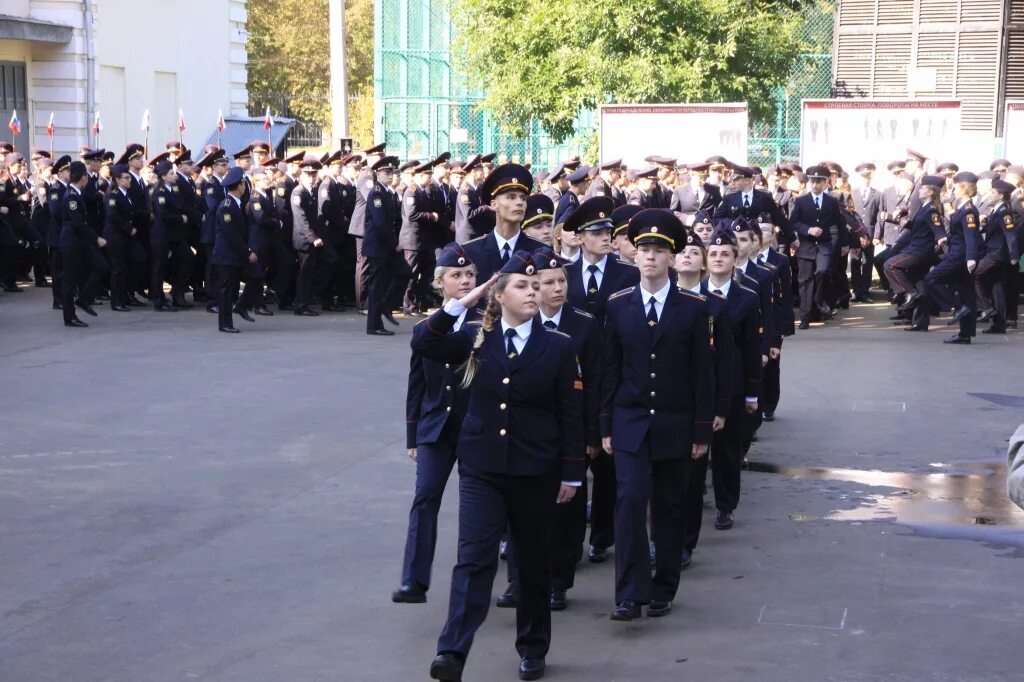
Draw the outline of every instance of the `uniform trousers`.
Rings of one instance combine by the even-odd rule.
[[[383,328],[382,314],[390,312],[398,302],[410,278],[409,268],[399,252],[393,252],[386,258],[366,258],[366,267],[368,291],[367,302],[367,332]]]
[[[112,306],[127,306],[129,291],[129,270],[131,266],[131,243],[129,237],[122,235],[116,235],[107,240],[106,250],[110,265],[110,297]]]
[[[429,306],[433,293],[432,281],[436,264],[435,253],[433,249],[408,250],[404,251],[404,258],[411,271],[411,278],[405,292],[403,303],[403,308],[408,311],[425,311]]]
[[[702,528],[703,511],[710,452],[704,456],[692,461],[691,470],[687,486],[684,515],[684,547],[691,552],[696,548]],[[719,431],[713,435],[712,449],[717,440]]]
[[[922,293],[923,276],[927,270],[932,260],[932,253],[921,253],[904,251],[889,258],[885,262],[884,269],[892,287],[893,292],[897,294],[915,291]]]
[[[738,505],[740,496],[742,462],[744,455],[744,448],[751,436],[750,426],[751,422],[745,410],[745,398],[741,396],[733,398],[725,425],[721,430],[715,433],[711,451],[711,463],[713,484],[717,509],[724,512],[733,512]]]
[[[551,530],[559,486],[557,475],[514,476],[481,472],[460,464],[458,560],[453,570],[448,617],[438,641],[437,653],[451,652],[467,656],[476,631],[484,621],[490,606],[492,587],[497,570],[499,541],[507,527],[517,548],[515,559],[519,567],[520,594],[517,609],[517,628],[516,649],[522,658],[544,658],[548,652],[551,634],[550,593]]]
[[[355,237],[355,243],[356,259],[354,277],[354,283],[356,302],[359,309],[366,309],[366,301],[369,289],[367,278],[366,265],[366,259],[363,253],[363,237]]]
[[[872,270],[874,255],[874,245],[869,245],[862,248],[860,259],[851,260],[851,284],[855,295],[860,296],[868,296],[872,278]]]
[[[456,461],[453,439],[443,437],[437,443],[417,443],[416,476],[414,497],[410,511],[402,574],[402,584],[416,583],[425,590],[429,588],[437,537],[438,515],[446,485]]]
[[[275,292],[279,305],[284,306],[291,303],[292,297],[292,283],[295,279],[296,265],[294,255],[282,244],[269,240],[268,248],[258,251],[259,262],[263,266],[265,275],[264,280]],[[261,304],[265,303],[265,298],[262,290],[257,303]]]
[[[164,281],[170,279],[172,301],[179,301],[184,300],[193,254],[186,241],[180,240],[152,240],[152,255],[150,292],[150,300],[154,302],[161,302],[166,300],[163,290]]]
[[[617,542],[615,556],[616,577],[615,600],[617,604],[625,600],[646,604],[652,601],[671,601],[676,593],[680,577],[685,529],[685,497],[691,470],[690,443],[679,442],[683,456],[677,459],[651,460],[650,435],[644,438],[636,453],[614,450],[617,479],[617,499],[615,509],[615,531]],[[652,578],[650,562],[650,546],[647,529],[647,508],[650,506],[651,535],[656,551],[656,567]]]
[[[233,298],[238,290],[240,281],[245,281],[246,286],[237,300],[237,308],[247,310],[252,308],[255,302],[256,291],[260,288],[256,280],[252,278],[242,278],[251,271],[242,266],[233,266],[217,265],[218,287],[220,294],[219,302],[218,323],[220,327],[229,327],[233,326],[232,316],[234,304]]]
[[[776,359],[769,359],[762,372],[762,389],[759,407],[762,412],[769,414],[774,414],[780,401],[781,393],[781,356]]]
[[[601,450],[595,458],[587,457],[587,465],[591,472],[593,480],[591,503],[590,545],[596,548],[607,548],[615,545],[615,506],[617,494],[615,458]]]
[[[994,308],[993,326],[997,328],[1005,326],[1006,316],[1006,306],[1005,283],[1006,271],[1009,264],[997,254],[987,254],[979,262],[974,273],[976,285],[976,293],[979,306],[983,309]]]
[[[294,306],[295,310],[307,308],[311,302],[315,284],[315,277],[321,257],[321,248],[310,246],[306,250],[298,251],[298,273]]]
[[[62,303],[62,286],[64,273],[63,256],[61,249],[51,247],[50,251],[51,259],[51,288],[52,298],[54,303]]]
[[[92,301],[100,281],[106,273],[105,262],[91,257],[89,247],[60,248],[64,270],[64,276],[61,289],[61,299],[64,321],[68,322],[76,317],[75,311],[76,289],[78,290],[78,300],[87,303]],[[77,282],[82,282],[80,287],[76,286]]]
[[[217,267],[213,262],[213,258],[214,244],[201,244],[201,248],[205,256],[204,261],[204,279],[206,295],[209,302],[219,301],[220,296],[218,285],[218,275],[216,271]]]
[[[956,291],[960,305],[966,307],[970,312],[959,321],[959,336],[964,337],[972,337],[976,335],[976,323],[977,301],[973,278],[968,271],[964,254],[948,255],[927,273],[924,279],[925,298],[916,306],[912,320],[914,325],[927,327],[930,322],[931,303],[935,303],[941,310],[949,310],[952,304],[948,297],[947,286],[952,286]]]
[[[798,256],[798,273],[801,320],[808,320],[814,307],[822,311],[826,310],[824,279],[829,270],[831,261],[831,254],[819,249],[814,258]]]
[[[574,586],[576,567],[582,557],[582,544],[586,536],[587,483],[585,478],[570,503],[556,504],[551,544],[551,589],[567,591]],[[515,559],[515,543],[509,540],[506,549],[508,581],[514,592],[518,593],[518,565]]]
[[[1009,321],[1016,321],[1018,316],[1018,312],[1022,279],[1024,275],[1020,270],[1019,265],[1008,264],[1007,269],[1007,273],[1005,286],[1006,294],[1006,319]]]
[[[886,244],[881,252],[876,252],[873,261],[874,268],[878,274],[881,288],[885,291],[891,291],[891,285],[885,271],[885,262],[894,255],[892,245]]]

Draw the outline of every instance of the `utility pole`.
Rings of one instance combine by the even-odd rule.
[[[348,97],[346,55],[345,0],[329,0],[330,75],[332,147],[348,136]]]

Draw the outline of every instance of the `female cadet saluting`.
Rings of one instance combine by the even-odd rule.
[[[519,679],[534,680],[543,676],[550,642],[550,543],[555,507],[551,502],[569,503],[583,477],[583,431],[579,377],[571,340],[566,334],[545,328],[537,316],[539,284],[530,252],[516,251],[495,277],[432,315],[426,322],[435,333],[414,337],[413,348],[425,357],[442,361],[465,360],[463,385],[469,389],[468,407],[457,447],[460,466],[459,559],[453,571],[448,618],[438,642],[438,653],[429,670],[432,679],[459,680],[475,633],[486,617],[497,566],[499,540],[507,527],[515,546],[520,579],[516,648],[520,656]],[[473,341],[465,335],[447,333],[464,309],[474,307],[490,287],[491,292],[480,330]],[[497,201],[498,220],[506,204]]]
[[[459,385],[462,378],[457,369],[463,358],[439,360],[426,358],[413,350],[410,365],[406,407],[407,443],[410,458],[416,462],[415,492],[410,515],[403,565],[401,586],[392,593],[392,601],[404,603],[421,603],[426,601],[437,535],[437,518],[446,484],[455,463],[459,429],[466,412],[468,394]],[[476,286],[476,268],[460,244],[451,243],[441,252],[434,275],[434,285],[443,295],[443,303],[464,297]],[[470,309],[463,312],[451,326],[449,333],[469,335],[469,344],[480,327],[476,309]],[[423,319],[413,328],[413,336],[432,335],[436,332]]]

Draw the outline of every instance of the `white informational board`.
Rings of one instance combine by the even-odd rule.
[[[1003,156],[1015,164],[1024,164],[1024,100],[1007,100],[1004,118],[1004,145]]]
[[[736,163],[746,164],[747,153],[748,113],[746,103],[722,104],[626,104],[600,105],[600,157],[603,162],[620,158],[632,169],[648,166],[644,158],[651,155],[674,157],[681,163],[699,163],[713,155],[721,155]]]
[[[863,162],[872,162],[882,170],[891,161],[906,158],[908,148],[938,161],[956,161],[962,138],[960,128],[960,100],[856,98],[851,99],[802,100],[800,162],[805,167],[827,160],[837,162],[852,175],[855,167]]]

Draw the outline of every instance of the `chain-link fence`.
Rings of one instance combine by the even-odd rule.
[[[424,159],[448,149],[456,158],[477,152],[496,152],[506,159],[548,168],[574,154],[595,160],[597,155],[596,112],[581,111],[574,136],[558,144],[545,135],[536,121],[526,136],[512,138],[502,133],[490,115],[476,106],[480,96],[461,87],[454,71],[449,47],[453,39],[447,0],[377,0],[375,30],[375,130],[377,141],[387,141],[389,151],[403,158]],[[750,122],[748,162],[765,166],[799,157],[801,99],[834,96],[831,53],[835,0],[818,0],[807,7],[801,36],[806,46],[785,87],[776,88],[776,120]]]

